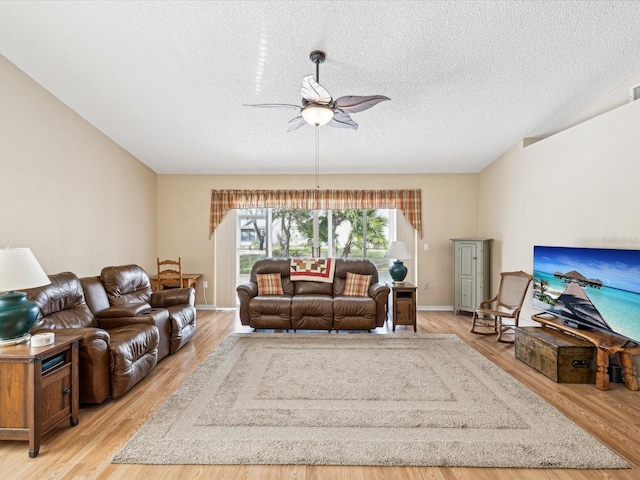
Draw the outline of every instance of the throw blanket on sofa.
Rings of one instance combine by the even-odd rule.
[[[290,266],[290,281],[302,280],[329,283],[333,282],[335,267],[335,259],[331,258],[306,259],[304,258],[292,258]]]

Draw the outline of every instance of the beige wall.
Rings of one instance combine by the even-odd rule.
[[[235,306],[234,299],[228,292],[235,294],[235,278],[230,278],[229,271],[230,260],[234,255],[233,226],[221,225],[214,238],[209,239],[210,193],[212,189],[245,189],[260,188],[281,189],[314,188],[314,176],[278,175],[270,176],[258,175],[209,176],[205,175],[158,175],[158,252],[161,257],[182,257],[185,270],[203,273],[209,285],[205,302],[218,308]],[[409,279],[417,273],[419,289],[418,302],[421,307],[451,307],[453,295],[452,261],[452,246],[449,239],[462,236],[474,236],[478,234],[478,174],[462,175],[321,175],[321,188],[360,189],[420,188],[422,192],[423,226],[423,239],[417,239],[418,258],[413,262],[405,262],[409,268]],[[197,295],[197,304],[205,304],[201,285]],[[429,252],[423,250],[423,243],[429,243]],[[431,285],[428,290],[423,288],[425,281]]]
[[[494,238],[492,284],[495,292],[498,284],[498,272],[519,269],[532,272],[533,245],[577,246],[583,247],[640,248],[640,100],[625,105],[524,148],[521,143],[515,146],[484,170],[479,177],[479,235]],[[528,321],[533,313],[530,288],[521,317]],[[636,364],[640,366],[640,359],[636,358]]]
[[[155,271],[156,243],[156,174],[92,126],[0,55],[0,204],[3,208],[0,223],[0,247],[30,247],[48,274],[69,270],[80,276],[99,274],[102,267],[115,264],[136,263]]]
[[[640,84],[640,72],[628,80],[617,87],[588,108],[578,114],[563,130],[571,127],[602,114],[625,105],[630,102],[630,89]]]

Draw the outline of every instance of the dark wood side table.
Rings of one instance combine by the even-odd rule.
[[[392,282],[385,282],[390,289],[391,293],[389,300],[389,311],[392,321],[392,331],[395,331],[396,325],[413,325],[415,333],[417,330],[417,312],[416,301],[417,287],[409,282],[405,282],[402,284],[395,284]]]
[[[56,335],[54,343],[43,347],[31,347],[30,342],[11,346],[0,347],[0,417],[0,440],[16,440],[29,442],[29,456],[33,458],[38,455],[42,436],[67,419],[73,427],[79,423],[79,399],[78,346],[81,335]]]

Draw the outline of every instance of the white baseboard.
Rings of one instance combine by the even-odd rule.
[[[214,306],[216,305],[195,305],[196,310],[210,311],[214,311],[218,309]]]

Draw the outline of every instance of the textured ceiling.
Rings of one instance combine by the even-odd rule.
[[[287,134],[286,125],[296,111],[247,108],[243,103],[300,103],[301,78],[315,71],[308,54],[315,49],[325,50],[328,58],[320,68],[320,83],[336,98],[343,95],[387,95],[391,100],[352,116],[360,126],[358,131],[320,127],[320,167],[322,173],[417,173],[478,172],[522,138],[546,135],[562,128],[586,108],[640,71],[640,2],[446,1],[442,2],[356,1],[332,2],[307,1],[141,2],[1,2],[0,7],[0,53],[109,137],[158,173],[314,173],[315,127],[307,126]]]

